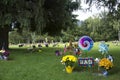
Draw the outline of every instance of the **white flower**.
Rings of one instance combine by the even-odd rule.
[[[101,60],[98,58],[96,58],[95,61],[97,63]]]

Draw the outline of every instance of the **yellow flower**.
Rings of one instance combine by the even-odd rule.
[[[66,66],[73,66],[74,64],[77,60],[77,58],[75,56],[71,55],[66,55],[65,57],[64,55],[61,61],[63,64],[64,62]]]
[[[67,55],[63,57],[62,60],[64,62],[68,60],[71,61],[76,62],[77,60],[77,58],[75,56],[71,55]]]
[[[5,50],[0,50],[1,53],[5,52]]]
[[[108,70],[109,69],[113,67],[113,63],[108,59],[106,58],[104,58],[100,60],[99,63],[98,63],[100,67],[103,67]]]

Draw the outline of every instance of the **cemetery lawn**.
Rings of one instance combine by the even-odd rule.
[[[61,61],[62,56],[56,56],[55,54],[55,50],[60,49],[64,50],[63,49],[59,47],[60,48],[56,47],[52,48],[52,47],[47,48],[43,47],[42,50],[42,52],[31,52],[27,51],[27,48],[20,48],[16,47],[16,48],[11,47],[10,50],[10,60],[6,61],[4,60],[0,60],[0,80],[120,80],[120,45],[118,46],[113,45],[110,41],[109,44],[109,52],[114,58],[114,67],[109,71],[109,75],[107,77],[99,76],[95,75],[96,71],[97,73],[97,68],[84,68],[82,71],[82,69],[76,62],[76,69],[72,72],[74,73],[69,74],[64,71],[64,65],[62,65],[60,61]],[[95,43],[95,44],[91,51],[87,53],[87,55],[94,58],[98,57],[100,58],[102,57],[100,52],[98,50],[98,43]]]

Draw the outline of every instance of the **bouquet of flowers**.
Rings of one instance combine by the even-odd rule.
[[[107,58],[103,58],[99,61],[98,65],[101,67],[102,67],[107,70],[111,69],[113,67],[113,63],[108,59]]]
[[[75,62],[77,61],[77,58],[75,56],[71,55],[66,55],[65,57],[64,55],[61,61],[64,65],[65,64],[66,67],[69,66],[73,67]]]
[[[2,59],[7,60],[9,55],[9,52],[5,50],[0,50],[1,55],[0,53],[0,59]]]
[[[72,71],[74,68],[74,64],[77,60],[77,58],[75,56],[71,55],[66,55],[65,57],[64,55],[61,61],[65,66],[67,73],[72,73]]]

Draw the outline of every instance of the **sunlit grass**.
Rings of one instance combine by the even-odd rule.
[[[107,44],[111,45],[109,47],[109,53],[113,55],[114,59],[114,66],[109,72],[109,73],[108,77],[98,76],[93,75],[93,72],[94,68],[84,68],[84,72],[81,68],[81,67],[76,64],[77,67],[75,68],[78,68],[78,71],[74,70],[72,74],[68,74],[62,69],[64,69],[64,65],[62,65],[60,61],[61,61],[62,56],[56,56],[55,54],[55,50],[58,49],[62,49],[63,51],[64,44],[60,45],[60,47],[50,47],[48,48],[44,47],[42,48],[42,52],[29,52],[26,47],[20,48],[18,46],[10,47],[10,60],[6,61],[2,60],[0,60],[0,80],[119,80],[120,78],[120,61],[120,56],[119,58],[120,52],[120,45],[118,46],[113,45],[111,42]],[[102,56],[100,52],[98,50],[98,46],[99,42],[95,43],[93,48],[89,53],[88,51],[87,55],[94,58],[98,57],[101,58]]]

